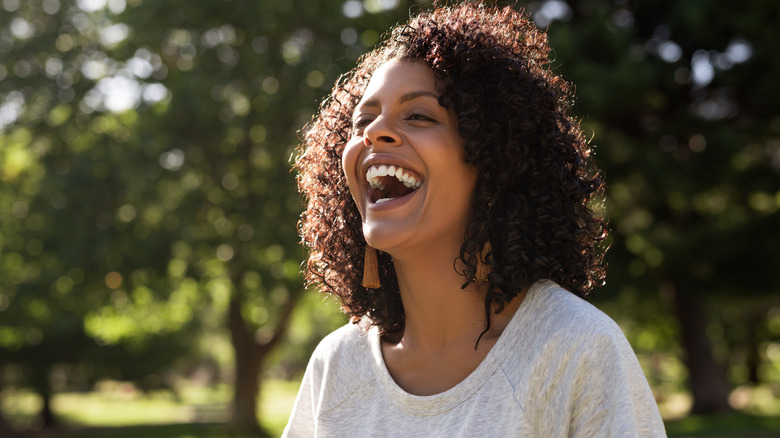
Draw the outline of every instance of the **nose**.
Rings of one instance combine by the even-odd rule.
[[[366,146],[373,145],[391,145],[391,146],[400,144],[400,137],[393,127],[391,125],[384,117],[379,117],[366,126],[364,130],[364,143]]]

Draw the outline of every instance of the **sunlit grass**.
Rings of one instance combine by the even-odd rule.
[[[281,435],[293,406],[300,384],[298,381],[283,381],[276,380],[265,383],[265,388],[261,391],[260,412],[261,421],[264,427],[278,436]]]
[[[780,417],[747,415],[743,413],[736,412],[729,414],[703,417],[699,416],[690,416],[682,419],[667,422],[666,427],[669,437],[735,437],[766,438],[780,436]]]
[[[59,394],[53,401],[53,409],[65,422],[90,426],[120,426],[138,424],[157,424],[190,422],[195,420],[192,407],[179,405],[168,399],[151,396],[128,400],[118,399],[101,393],[91,394]]]
[[[170,391],[161,391],[144,394],[130,385],[114,382],[103,382],[94,392],[82,393],[73,392],[56,394],[52,400],[52,408],[60,420],[68,427],[111,427],[147,425],[171,425],[177,423],[209,423],[200,428],[173,428],[177,430],[196,430],[196,435],[160,435],[174,437],[193,437],[212,436],[212,429],[223,429],[215,424],[227,421],[232,394],[229,385],[206,386],[196,385],[183,385],[176,395]],[[274,436],[280,436],[291,410],[300,382],[265,380],[258,409],[258,413],[262,426]],[[23,428],[37,428],[38,420],[36,415],[41,406],[41,398],[29,391],[18,391],[6,390],[3,394],[3,411],[11,423]],[[117,436],[118,431],[114,431],[109,436]]]

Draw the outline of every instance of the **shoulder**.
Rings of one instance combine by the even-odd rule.
[[[337,354],[344,354],[354,349],[367,335],[367,331],[356,324],[349,323],[332,332],[322,339],[316,348],[313,357],[328,357]]]
[[[533,313],[529,328],[531,332],[535,332],[537,339],[542,342],[558,339],[559,341],[572,340],[590,340],[597,341],[601,338],[613,338],[625,341],[621,328],[610,317],[590,303],[552,282],[547,282],[540,285],[536,288],[532,303]]]
[[[312,431],[316,429],[316,423],[321,414],[340,404],[352,394],[368,376],[369,349],[367,332],[353,324],[348,324],[328,335],[318,344],[309,361],[289,421],[282,436],[312,436]]]
[[[510,354],[511,358],[506,364],[507,377],[514,381],[533,381],[535,377],[546,378],[554,368],[565,374],[577,370],[582,371],[585,361],[590,363],[586,371],[599,373],[597,362],[607,364],[617,361],[636,362],[636,358],[621,329],[610,317],[588,302],[552,282],[546,282],[533,286],[527,297],[527,302],[517,310],[525,313],[517,316],[522,318],[516,333],[517,343]]]
[[[351,366],[354,371],[355,366],[367,360],[366,356],[370,354],[370,348],[367,337],[368,331],[355,324],[349,323],[339,328],[322,339],[311,356],[310,364],[324,369],[334,367]]]
[[[371,366],[371,350],[368,338],[371,333],[355,324],[347,324],[328,335],[319,343],[311,357],[307,370],[307,374],[314,393],[319,400],[320,410],[326,410],[339,403],[347,397],[364,381],[370,377],[372,371]]]
[[[619,326],[608,316],[591,304],[553,283],[536,286],[526,308],[524,329],[518,333],[518,342],[505,366],[505,374],[515,389],[515,399],[527,411],[531,422],[542,436],[572,435],[579,436],[630,436],[635,434],[615,431],[654,431],[643,435],[653,435],[663,428],[654,399],[634,353]],[[544,420],[551,416],[561,419],[554,424]]]

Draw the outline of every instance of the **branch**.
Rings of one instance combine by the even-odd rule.
[[[269,340],[263,344],[258,345],[263,354],[268,353],[284,336],[289,326],[289,321],[292,315],[293,311],[302,295],[300,291],[293,294],[285,304],[282,310],[281,316],[277,323],[273,334]]]

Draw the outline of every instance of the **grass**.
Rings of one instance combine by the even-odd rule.
[[[247,438],[248,436],[228,432],[224,425],[230,404],[231,391],[227,385],[211,387],[190,384],[182,386],[177,398],[173,393],[164,391],[148,394],[142,394],[129,385],[113,382],[107,382],[98,387],[96,391],[87,393],[66,393],[55,395],[52,408],[63,422],[61,429],[20,436],[42,438]],[[665,422],[668,436],[675,438],[766,438],[780,436],[780,416],[756,415],[735,412],[730,414],[713,417],[690,416]],[[292,407],[299,382],[265,381],[258,411],[262,426],[274,437],[280,436]],[[28,392],[6,390],[3,394],[3,411],[13,425],[36,429],[36,413],[40,406],[40,398]]]
[[[263,426],[267,428],[270,432],[275,433],[280,436],[286,424],[294,403],[300,384],[298,381],[291,382],[287,381],[271,381],[266,387],[262,394],[260,406],[261,410],[260,416]]]
[[[231,391],[228,385],[209,387],[194,385],[183,386],[177,398],[170,390],[143,394],[126,384],[109,382],[88,393],[63,393],[55,395],[52,401],[52,408],[63,424],[59,430],[35,435],[42,438],[54,437],[63,438],[88,437],[131,437],[200,438],[233,437],[224,426],[230,405]],[[272,380],[265,381],[258,409],[258,415],[262,426],[272,436],[280,436],[285,426],[300,383]],[[23,429],[35,430],[39,428],[36,413],[40,408],[41,399],[31,392],[6,390],[3,394],[3,412],[11,424]]]
[[[699,416],[690,416],[682,419],[666,422],[667,433],[669,437],[698,437],[721,438],[767,438],[780,436],[780,417],[757,416],[735,412],[725,415],[703,417]]]
[[[238,435],[228,432],[224,424],[204,423],[185,423],[177,424],[168,424],[144,425],[105,427],[73,427],[56,431],[44,432],[34,435],[35,438],[152,438],[249,438],[251,435]]]

